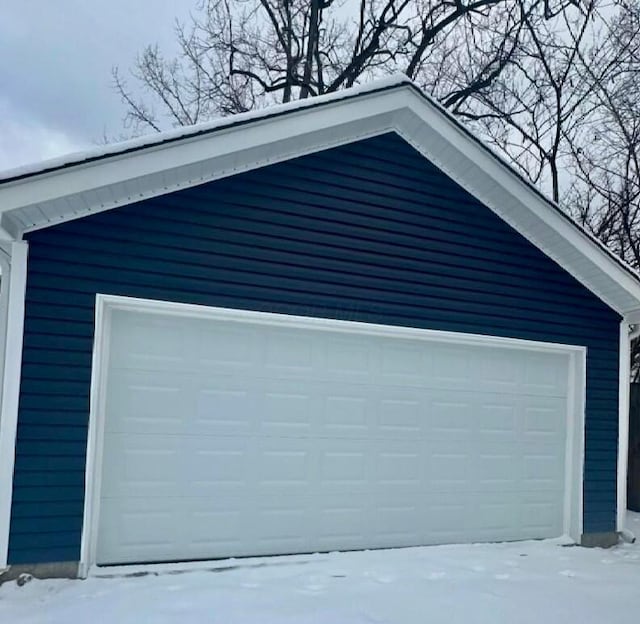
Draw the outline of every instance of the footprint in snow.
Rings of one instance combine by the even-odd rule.
[[[574,571],[570,570],[564,570],[559,572],[560,575],[571,578],[576,576],[576,574]]]
[[[245,575],[244,579],[241,581],[240,586],[247,589],[251,589],[260,588],[261,584],[258,579],[258,575],[254,572],[253,573],[249,572],[251,573]]]
[[[499,574],[495,574],[494,577],[497,580],[505,580],[509,579],[511,575],[507,573],[503,573]]]
[[[387,573],[383,571],[377,571],[365,571],[364,576],[372,579],[380,583],[389,583],[393,582],[397,579],[394,575]]]
[[[475,572],[481,573],[486,571],[486,569],[484,566],[480,565],[473,565],[471,569]]]
[[[321,592],[325,589],[325,585],[321,581],[320,577],[311,576],[307,578],[303,589],[308,592],[315,593]]]

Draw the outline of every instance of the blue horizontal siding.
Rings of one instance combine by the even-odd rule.
[[[28,235],[30,245],[26,300],[24,352],[9,560],[14,563],[79,559],[95,292],[199,304],[577,344],[588,347],[586,449],[584,499],[586,532],[615,529],[619,316],[531,244],[396,136],[390,134],[293,160],[63,224]]]

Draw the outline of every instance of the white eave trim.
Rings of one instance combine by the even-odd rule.
[[[394,131],[555,261],[622,316],[628,317],[631,311],[640,311],[640,281],[598,241],[574,224],[503,161],[475,139],[436,103],[421,94],[410,84],[402,81],[358,92],[356,98],[345,95],[314,98],[307,103],[277,107],[275,116],[269,108],[260,114],[252,114],[246,122],[239,116],[240,123],[223,125],[207,134],[200,133],[87,162],[0,185],[0,202],[3,227],[18,239],[25,233],[127,204],[384,133]]]
[[[380,92],[364,93],[357,98],[338,100],[327,105],[292,109],[290,113],[253,119],[250,124],[224,126],[210,134],[190,136],[174,142],[153,144],[143,149],[114,155],[109,158],[87,162],[0,185],[0,203],[4,227],[16,237],[26,232],[49,227],[51,223],[44,210],[46,204],[64,197],[68,199],[66,210],[59,215],[63,222],[112,207],[107,200],[93,204],[72,201],[84,199],[82,194],[101,188],[124,184],[164,173],[164,183],[152,190],[113,196],[114,204],[123,205],[154,195],[158,195],[300,156],[393,130],[392,114],[405,106],[403,102],[409,87]],[[201,174],[184,178],[179,173],[194,165],[200,165]],[[23,226],[12,215],[24,213],[28,223]]]

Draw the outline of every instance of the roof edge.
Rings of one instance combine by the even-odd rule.
[[[118,142],[90,150],[73,152],[54,158],[6,170],[0,172],[0,187],[16,182],[74,167],[154,147],[203,136],[225,129],[242,126],[252,122],[278,117],[299,110],[307,110],[323,106],[331,103],[394,89],[400,86],[411,86],[419,95],[424,95],[419,87],[403,73],[393,75],[351,88],[305,99],[293,101],[224,117],[216,118],[206,122],[190,126],[184,126],[155,134],[146,134],[136,138]]]

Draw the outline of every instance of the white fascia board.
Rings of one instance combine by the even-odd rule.
[[[627,311],[624,315],[625,322],[629,325],[640,325],[640,308]]]
[[[55,199],[77,195],[101,187],[106,187],[142,177],[236,154],[239,169],[245,165],[242,154],[264,146],[273,146],[274,162],[304,154],[308,150],[304,137],[339,126],[345,130],[342,144],[355,140],[349,133],[349,126],[368,119],[372,121],[401,107],[411,87],[407,86],[381,92],[364,93],[358,97],[339,100],[311,107],[293,109],[286,114],[254,119],[249,126],[245,124],[224,127],[211,134],[190,136],[174,142],[151,145],[143,149],[113,156],[13,182],[0,186],[0,203],[2,213],[30,206],[39,205]],[[297,150],[278,156],[276,146],[284,140],[299,140]],[[316,140],[313,151],[324,149]],[[41,228],[50,224],[42,223]],[[265,166],[261,162],[255,166]]]

